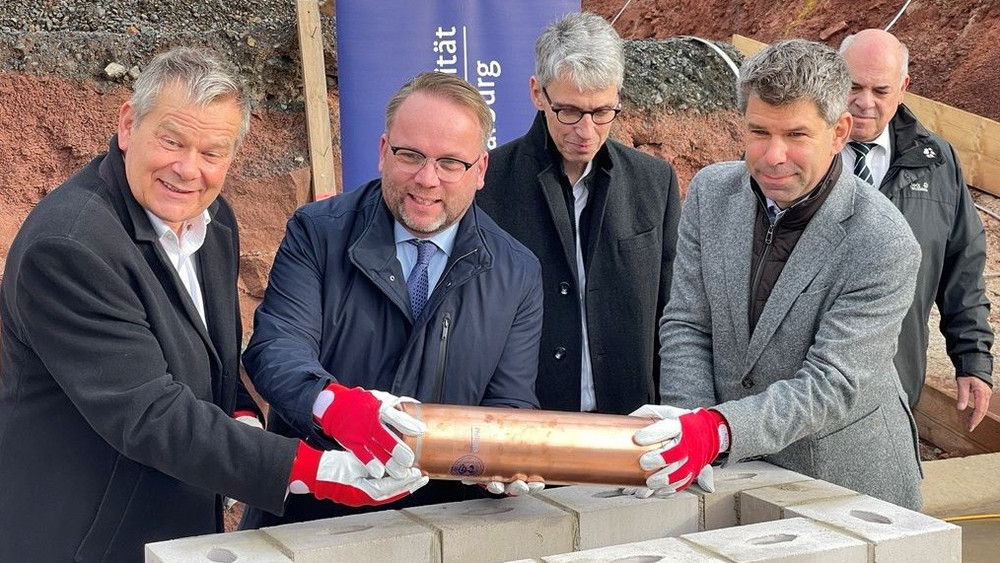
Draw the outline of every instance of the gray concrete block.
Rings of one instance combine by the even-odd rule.
[[[961,528],[926,515],[903,508],[868,496],[860,495],[793,507],[786,507],[785,512],[786,517],[806,517],[846,531],[867,542],[869,547],[870,560],[880,563],[931,561],[936,563],[961,562]]]
[[[613,546],[541,558],[544,563],[606,563],[610,562],[629,563],[717,563],[729,561],[720,557],[713,555],[677,538],[663,538],[621,545]]]
[[[570,486],[542,491],[538,496],[578,517],[578,532],[574,549],[581,550],[679,535],[698,531],[699,519],[699,498],[684,491],[667,498],[638,499],[632,495],[620,495],[620,487],[596,486]]]
[[[543,501],[527,496],[514,498],[484,499],[403,509],[402,512],[437,531],[441,548],[441,563],[473,561],[488,562],[540,557],[573,551],[576,521],[573,515]]]
[[[369,561],[409,563],[437,563],[440,559],[440,549],[437,532],[397,511],[383,511],[265,528],[260,531],[267,536],[297,563],[327,563],[331,561]]]
[[[765,562],[774,563],[868,563],[867,545],[862,541],[803,518],[795,518],[685,535],[683,539],[738,563]]]
[[[276,546],[270,543],[267,537],[258,531],[245,531],[198,536],[146,544],[145,549],[145,563],[288,563],[292,561]]]
[[[740,524],[743,525],[781,519],[785,507],[803,505],[832,499],[859,495],[855,491],[821,480],[802,481],[748,490],[739,493],[737,502]]]
[[[715,493],[707,493],[695,485],[688,490],[701,496],[702,515],[700,525],[700,530],[711,530],[736,526],[739,522],[736,498],[741,491],[787,483],[810,480],[810,477],[764,462],[738,463],[728,467],[715,469]]]

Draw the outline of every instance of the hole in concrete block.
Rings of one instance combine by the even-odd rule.
[[[376,526],[372,524],[370,525],[355,525],[337,529],[328,529],[318,532],[317,535],[326,535],[333,536],[366,531],[374,528]]]
[[[732,481],[751,480],[757,477],[758,474],[754,473],[740,473],[724,477],[722,480],[727,482]]]
[[[849,514],[853,517],[868,522],[882,524],[891,524],[894,522],[885,516],[868,511],[858,510],[851,510]]]
[[[782,543],[787,543],[795,540],[799,536],[791,534],[773,534],[749,539],[747,542],[752,545],[770,545]]]
[[[796,482],[794,483],[788,483],[782,484],[777,487],[779,490],[786,491],[801,492],[807,489],[801,484]]]
[[[615,559],[610,561],[609,563],[656,563],[664,560],[664,556],[630,556],[628,557]]]
[[[237,555],[228,549],[218,548],[212,548],[206,555],[207,560],[216,563],[235,563],[238,559]]]
[[[624,495],[619,488],[604,491],[600,491],[592,495],[592,498],[613,498],[621,496],[632,496],[630,495]]]
[[[491,507],[475,509],[467,511],[463,514],[466,516],[489,516],[502,514],[510,512],[514,510],[514,507],[509,506],[507,507]]]

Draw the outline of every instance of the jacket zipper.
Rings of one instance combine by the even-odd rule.
[[[764,263],[765,263],[770,252],[773,241],[773,236],[777,226],[781,219],[780,216],[775,222],[770,224],[765,235],[764,244],[760,258],[755,267],[753,281],[750,293],[750,299],[753,300],[756,296],[758,285],[762,276]]]
[[[448,347],[448,340],[450,328],[450,323],[451,317],[450,313],[446,313],[442,320],[442,330],[440,340],[439,354],[436,378],[436,382],[438,393],[437,403],[444,403],[444,390],[443,386],[444,380],[444,372],[446,363]]]

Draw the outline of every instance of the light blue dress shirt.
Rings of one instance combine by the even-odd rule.
[[[453,250],[457,233],[458,221],[441,232],[427,239],[433,242],[437,248],[430,260],[428,267],[428,279],[431,294],[443,274]],[[398,221],[394,221],[394,235],[397,259],[400,263],[404,277],[404,281],[408,280],[410,273],[417,261],[417,247],[407,241],[417,238],[406,230]]]

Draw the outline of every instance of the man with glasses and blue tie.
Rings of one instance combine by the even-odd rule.
[[[992,356],[990,352],[994,337],[988,319],[990,303],[985,291],[983,273],[986,257],[986,239],[984,229],[964,180],[956,153],[949,143],[925,129],[902,101],[909,83],[907,47],[888,32],[872,28],[845,38],[840,49],[852,74],[852,86],[848,101],[853,118],[852,139],[842,151],[844,171],[853,173],[882,192],[902,212],[921,246],[922,254],[914,302],[903,322],[895,363],[911,407],[917,404],[924,384],[929,333],[928,322],[931,306],[936,303],[941,316],[940,329],[945,337],[947,352],[956,370],[957,410],[972,406],[966,426],[970,433],[986,415],[992,393]]]
[[[482,185],[489,158],[485,146],[494,124],[488,107],[478,92],[465,81],[443,73],[420,74],[397,91],[387,105],[385,131],[380,140],[380,178],[344,195],[302,206],[291,218],[272,268],[265,298],[256,313],[254,333],[242,359],[251,380],[271,407],[269,429],[329,449],[335,442],[353,452],[375,476],[392,475],[413,464],[414,454],[387,427],[409,434],[420,433],[422,424],[394,407],[404,401],[525,408],[539,407],[534,390],[542,316],[540,264],[527,248],[498,227],[472,200]],[[302,501],[299,495],[289,497],[283,518],[254,508],[245,515],[244,529],[369,511]],[[461,500],[478,496],[477,489],[455,482],[435,481],[393,504],[392,508]],[[489,491],[514,495],[537,491],[542,483],[489,483]]]
[[[669,163],[608,139],[613,123],[620,111],[624,64],[621,40],[609,22],[592,13],[574,13],[563,17],[542,32],[535,44],[535,75],[530,78],[529,93],[538,113],[527,134],[492,151],[484,187],[476,202],[506,230],[531,249],[542,263],[545,306],[536,390],[543,409],[624,414],[657,399],[659,370],[656,339],[657,323],[669,294],[680,205],[676,176]]]

